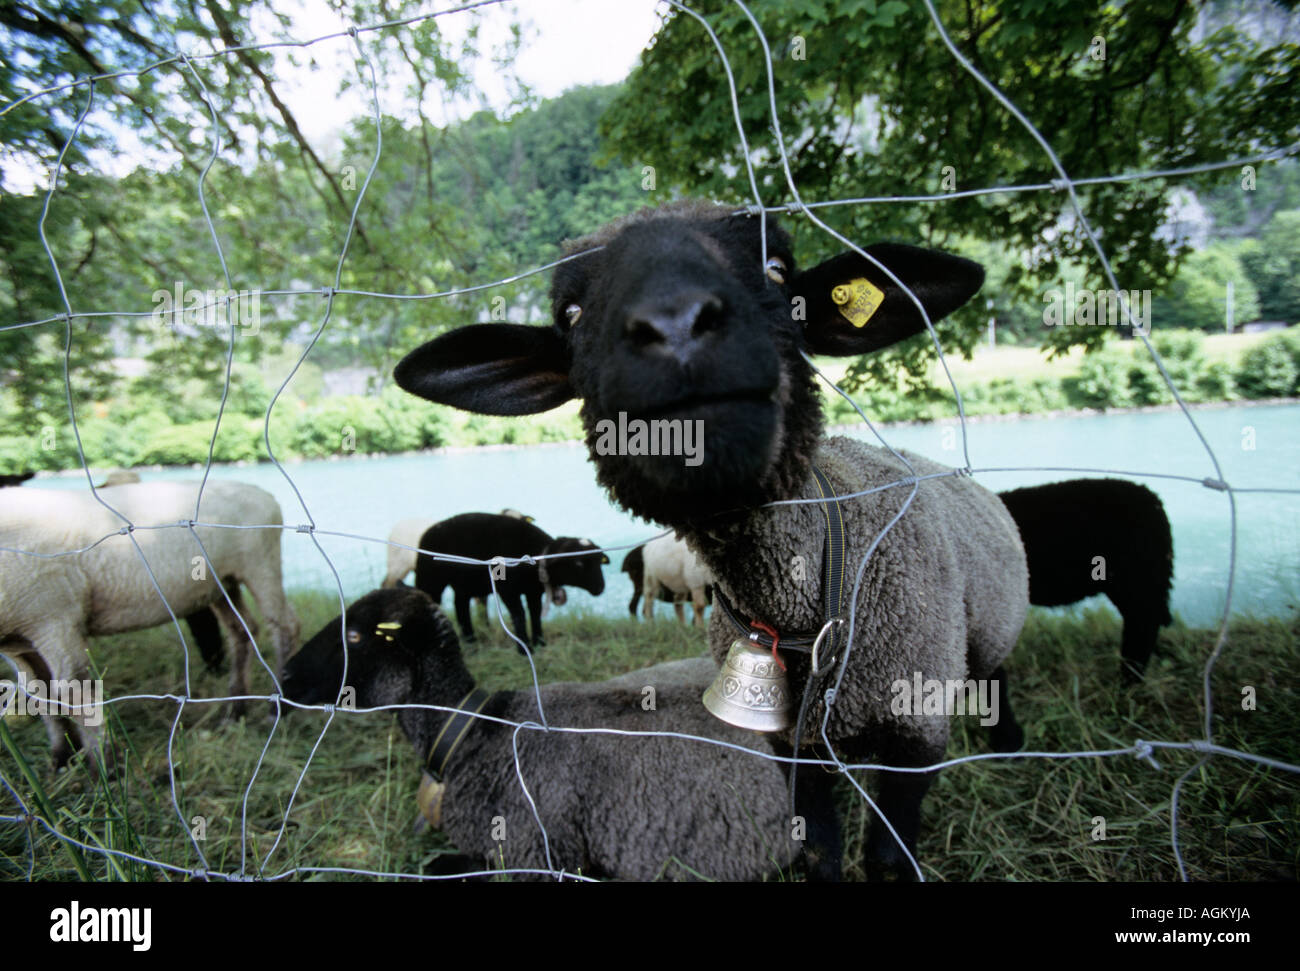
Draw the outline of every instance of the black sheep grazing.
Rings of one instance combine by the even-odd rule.
[[[698,659],[648,669],[602,683],[562,683],[543,686],[540,691],[550,730],[522,730],[492,720],[474,719],[450,753],[434,748],[450,715],[425,708],[402,708],[398,723],[430,771],[441,773],[421,787],[422,809],[462,853],[487,869],[546,869],[548,846],[552,866],[589,877],[631,880],[757,880],[791,865],[803,848],[788,813],[788,784],[780,763],[706,742],[656,735],[618,736],[600,732],[565,732],[564,728],[615,729],[632,732],[673,732],[717,740],[772,754],[764,738],[713,720],[697,700],[713,666]],[[347,684],[354,688],[356,706],[431,705],[480,711],[484,716],[516,723],[537,720],[537,698],[532,690],[500,692],[473,700],[475,686],[447,617],[423,594],[409,588],[386,588],[366,595],[347,609]],[[301,704],[335,703],[343,682],[341,618],[334,619],[290,660],[282,683],[286,698]],[[809,816],[804,822],[810,843],[818,829],[838,834],[830,818]],[[837,875],[838,858],[821,862],[822,876]],[[655,687],[655,707],[644,706],[646,684]],[[530,800],[547,830],[545,845]],[[425,801],[426,786],[434,791],[433,810]],[[518,765],[529,794],[521,788],[516,768],[516,738]]]
[[[610,561],[590,540],[567,537],[553,538],[532,523],[501,514],[465,513],[432,525],[420,538],[419,548],[430,551],[486,561],[496,558],[539,557],[593,550],[589,554],[557,557],[538,564],[521,564],[500,568],[503,575],[493,581],[487,566],[455,563],[420,554],[417,560],[415,585],[437,603],[447,585],[453,587],[457,620],[465,642],[474,642],[469,600],[497,593],[508,612],[516,636],[535,647],[544,645],[540,618],[543,592],[550,592],[552,602],[561,606],[566,600],[565,586],[577,586],[596,596],[604,592],[602,565]],[[531,641],[527,636],[521,597],[527,601],[531,623]]]
[[[597,479],[624,508],[676,530],[715,576],[717,586],[744,616],[811,639],[826,621],[820,570],[825,540],[822,504],[768,505],[822,496],[813,463],[838,493],[863,495],[840,503],[849,578],[865,560],[847,665],[841,643],[819,669],[836,673],[813,686],[810,655],[785,652],[792,697],[808,697],[806,736],[783,728],[783,743],[802,746],[822,732],[849,761],[878,760],[900,768],[932,765],[945,757],[950,715],[922,705],[893,705],[914,678],[951,686],[968,678],[1002,702],[991,722],[994,748],[1014,751],[1024,740],[1006,701],[1003,662],[1016,642],[1029,604],[1025,557],[1014,522],[994,494],[948,468],[844,438],[823,439],[821,397],[813,369],[800,352],[854,357],[927,331],[918,304],[936,322],[978,292],[983,269],[969,260],[910,246],[885,244],[843,253],[809,269],[796,268],[790,237],[771,217],[765,221],[722,204],[683,202],[633,214],[567,247],[572,259],[554,269],[551,326],[473,325],[446,333],[408,354],[394,372],[401,388],[430,400],[482,414],[515,415],[543,412],[577,396]],[[865,847],[868,872],[907,878],[920,824],[920,806],[934,773],[882,772],[878,805],[897,831],[875,824]],[[719,662],[739,635],[719,610],[710,620],[709,647]],[[626,433],[633,421],[656,437],[654,448]],[[901,481],[913,473],[927,477],[911,488],[874,489]],[[688,430],[702,448],[686,447]],[[831,595],[848,610],[848,596]]]
[[[1169,601],[1173,572],[1173,549],[1170,525],[1159,496],[1142,485],[1119,479],[1080,479],[1007,491],[998,495],[1018,525],[1028,561],[1030,603],[1041,606],[1064,606],[1097,594],[1106,594],[1124,619],[1121,650],[1123,675],[1128,682],[1139,680],[1154,648],[1159,628],[1172,623]]]

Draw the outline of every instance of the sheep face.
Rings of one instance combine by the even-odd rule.
[[[769,218],[764,262],[759,218],[710,204],[682,203],[636,214],[568,247],[572,253],[602,247],[556,268],[551,289],[553,324],[548,328],[495,325],[466,326],[427,343],[404,358],[394,374],[401,388],[431,400],[479,413],[511,415],[545,411],[574,396],[581,398],[586,440],[601,483],[629,510],[649,519],[680,525],[715,513],[791,496],[804,480],[823,424],[814,376],[798,352],[860,356],[922,331],[925,322],[908,295],[873,263],[850,251],[798,273],[787,234]],[[978,290],[983,274],[977,263],[908,246],[882,245],[866,250],[914,291],[934,321],[957,308]],[[843,286],[879,305],[864,319],[849,320],[832,295]],[[695,455],[652,446],[684,441],[687,434],[703,435]],[[638,428],[647,430],[640,448],[633,439]]]
[[[347,684],[356,690],[355,705],[362,708],[406,703],[415,687],[420,655],[445,654],[459,664],[458,642],[446,619],[427,595],[415,589],[403,587],[373,591],[348,607],[345,637],[348,644]],[[332,703],[338,698],[344,675],[340,636],[341,616],[329,622],[289,660],[281,681],[285,697],[300,704]]]
[[[610,562],[608,557],[597,549],[591,540],[571,537],[559,537],[545,547],[544,555],[578,553],[584,550],[592,550],[587,554],[557,557],[546,561],[546,577],[545,584],[557,606],[564,604],[566,599],[564,586],[576,586],[596,596],[600,595],[604,589],[603,565]]]

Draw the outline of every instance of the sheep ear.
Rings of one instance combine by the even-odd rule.
[[[796,320],[800,309],[804,312],[806,346],[810,353],[853,357],[881,349],[925,330],[924,319],[906,292],[886,276],[879,268],[855,252],[845,252],[798,274],[791,283],[792,300],[803,299],[802,308],[795,302]],[[983,268],[970,260],[927,249],[899,244],[876,244],[865,251],[885,266],[917,296],[934,323],[961,306],[979,290],[984,278]]]
[[[408,354],[395,368],[394,379],[403,390],[438,403],[481,414],[511,416],[548,411],[575,396],[568,377],[568,362],[562,337],[551,328],[510,324],[481,324],[459,328],[428,342]]]

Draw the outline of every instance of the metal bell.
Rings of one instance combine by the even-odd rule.
[[[742,728],[762,732],[773,732],[789,728],[792,723],[792,705],[786,675],[771,653],[739,637],[731,643],[727,657],[713,682],[704,692],[703,703],[709,712],[723,721]]]

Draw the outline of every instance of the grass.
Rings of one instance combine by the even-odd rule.
[[[0,773],[36,813],[53,812],[60,830],[87,843],[195,869],[194,832],[210,869],[270,877],[296,867],[345,867],[388,872],[434,873],[450,848],[440,833],[414,832],[419,764],[390,714],[337,715],[320,745],[279,834],[286,804],[327,716],[300,712],[282,721],[267,746],[270,721],[260,704],[242,723],[225,720],[218,704],[187,704],[172,745],[176,800],[173,806],[168,740],[178,708],[175,702],[146,700],[110,704],[110,730],[126,750],[115,776],[95,778],[80,761],[57,775],[50,772],[44,727],[35,719],[7,719],[15,748],[32,772],[24,775],[11,751],[0,749]],[[1200,759],[1195,752],[1156,750],[1160,770],[1134,757],[994,760],[957,766],[942,773],[925,803],[920,857],[928,880],[1165,881],[1179,876],[1169,840],[1169,803],[1173,782]],[[1129,747],[1136,739],[1177,741],[1201,736],[1201,670],[1214,642],[1214,631],[1168,627],[1144,683],[1128,690],[1117,684],[1119,622],[1107,608],[1061,613],[1034,611],[1008,667],[1010,692],[1032,751],[1061,752]],[[1180,840],[1189,875],[1196,880],[1292,880],[1300,876],[1300,777],[1243,761],[1216,757],[1194,772],[1180,794]],[[1238,620],[1214,675],[1215,739],[1219,744],[1293,763],[1300,762],[1300,707],[1295,676],[1300,620]],[[547,624],[549,644],[536,658],[540,681],[593,680],[703,650],[703,634],[666,618],[650,625],[628,619],[560,615]],[[174,632],[164,628],[94,642],[109,698],[132,693],[180,693],[185,682]],[[42,828],[33,828],[34,858],[24,823],[1,823],[0,880],[80,879],[74,857]],[[501,630],[479,621],[480,643],[466,658],[484,688],[499,689],[530,685],[530,668]],[[870,813],[845,780],[842,789],[847,878],[856,879]],[[185,878],[126,858],[85,851],[85,865],[94,879],[165,880]],[[315,632],[337,612],[337,601],[326,595],[294,595],[305,633]],[[948,757],[988,751],[983,729],[958,717]],[[195,660],[195,697],[224,694],[225,677],[199,672]],[[1257,690],[1257,711],[1241,710],[1243,685]],[[352,875],[302,872],[299,879],[362,879]],[[271,681],[259,670],[253,690],[268,691]],[[1104,818],[1106,839],[1093,839],[1097,816]],[[0,814],[15,812],[6,795]]]

